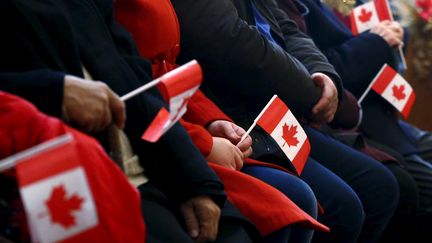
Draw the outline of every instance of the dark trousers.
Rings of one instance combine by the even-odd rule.
[[[184,223],[177,209],[172,206],[164,194],[149,182],[140,186],[139,190],[141,194],[142,204],[142,211],[145,220],[147,233],[147,243],[193,243],[195,242],[189,235],[185,228]],[[222,209],[221,217],[218,230],[218,234],[216,242],[233,243],[237,243],[242,242],[246,243],[253,242],[257,242],[259,238],[254,228],[249,221],[245,220],[240,217],[234,217],[232,212],[237,210],[229,203],[227,203],[226,207]],[[224,212],[229,211],[228,215]]]
[[[311,157],[316,159],[324,166],[340,177],[343,180],[354,190],[361,202],[365,213],[365,220],[359,237],[358,242],[375,242],[379,239],[397,207],[399,199],[399,188],[396,179],[388,169],[379,162],[359,152],[312,128],[306,127],[305,129],[312,146]]]
[[[403,129],[414,140],[413,142],[418,150],[416,153],[403,155],[406,163],[404,165],[416,181],[419,191],[420,199],[419,214],[432,215],[432,134],[429,132],[421,130],[410,124],[399,120],[399,124]]]
[[[301,208],[312,217],[317,218],[318,209],[317,205],[317,201],[311,188],[306,183],[296,176],[273,168],[258,166],[245,166],[241,171],[255,177],[271,185],[286,195]],[[313,234],[313,230],[299,225],[294,225],[290,227],[290,234],[287,234],[287,230],[281,230],[280,232],[276,232],[271,235],[266,237],[266,242],[282,243],[285,242],[306,243],[311,241]]]
[[[312,148],[310,158],[302,173],[301,177],[312,189],[319,202],[326,212],[317,219],[331,228],[331,234],[316,232],[313,241],[318,242],[364,242],[374,242],[378,240],[395,210],[399,199],[397,182],[394,177],[382,164],[323,134],[316,130],[305,126]],[[254,139],[254,155],[257,159],[282,165],[290,163],[274,141],[261,130],[257,129],[252,135]]]

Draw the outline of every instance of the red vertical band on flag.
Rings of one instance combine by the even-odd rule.
[[[401,113],[405,119],[407,119],[411,111],[413,105],[416,98],[416,96],[414,92],[412,92],[405,106],[401,112]]]
[[[375,0],[375,2],[374,2],[378,16],[379,20],[381,21],[388,20],[392,21],[393,19],[392,13],[388,2],[387,0]]]
[[[141,138],[149,142],[155,142],[162,136],[165,131],[165,126],[169,123],[170,119],[170,114],[165,108],[161,108],[157,115],[156,115],[154,119],[142,136]]]
[[[383,68],[377,76],[377,77],[372,86],[372,89],[378,93],[381,94],[383,93],[385,89],[394,78],[397,74],[396,70],[395,72],[391,67],[389,67],[386,63]]]
[[[355,15],[353,10],[350,16],[351,28],[353,35],[358,35],[359,33],[358,34],[357,22],[355,18],[357,17]]]
[[[23,161],[17,165],[17,174],[21,187],[31,184],[35,182],[52,176],[77,167],[80,165],[76,153],[74,152],[75,146],[73,142],[54,148],[48,152],[44,152],[31,157],[31,161]]]
[[[276,97],[271,104],[262,115],[257,122],[257,124],[270,134],[271,134],[278,124],[288,111],[289,110],[287,106],[283,103],[284,102],[277,97]]]
[[[203,79],[202,70],[199,64],[195,61],[192,61],[175,69],[171,71],[160,77],[161,81],[159,88],[169,97],[173,97],[199,85]]]
[[[307,161],[307,159],[309,155],[311,147],[310,143],[308,139],[306,139],[304,143],[300,149],[298,153],[292,162],[297,171],[299,175],[301,174]]]

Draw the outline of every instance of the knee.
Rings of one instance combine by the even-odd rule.
[[[337,208],[333,212],[339,220],[337,220],[336,224],[342,226],[349,225],[352,230],[357,229],[358,232],[361,229],[366,217],[366,214],[364,210],[362,202],[354,191],[346,191],[345,193],[339,196],[338,200],[338,204]]]
[[[384,211],[393,212],[397,208],[399,201],[399,186],[397,181],[394,175],[390,171],[390,170],[383,166],[379,167],[381,168],[375,170],[371,173],[370,180],[367,182],[370,183],[369,197],[376,203],[379,208]]]
[[[296,196],[295,201],[297,205],[301,208],[307,213],[313,217],[316,218],[318,217],[318,205],[316,197],[313,191],[309,186],[308,184],[303,181],[299,179],[296,182],[296,191],[295,189]]]

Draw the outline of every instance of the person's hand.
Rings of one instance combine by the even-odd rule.
[[[373,33],[378,35],[382,37],[387,43],[390,47],[401,47],[404,45],[403,40],[403,29],[401,25],[398,22],[394,21],[390,21],[386,20],[381,22],[372,28],[371,27],[370,33]]]
[[[65,115],[73,125],[75,125],[87,132],[99,132],[105,129],[114,121],[121,129],[124,128],[126,116],[124,103],[119,98],[105,83],[86,80],[74,76],[66,75],[64,82],[64,89],[63,104]]]
[[[210,153],[207,157],[207,161],[235,170],[240,170],[243,165],[243,159],[244,159],[242,151],[228,140],[224,138],[218,137],[213,137],[213,145]]]
[[[217,120],[210,123],[207,127],[208,132],[216,137],[220,137],[228,139],[231,143],[236,145],[243,153],[243,157],[245,158],[249,157],[252,153],[252,138],[248,135],[239,145],[238,143],[245,132],[245,130],[237,125],[229,121],[223,120]]]
[[[311,77],[317,86],[319,86],[322,90],[321,98],[317,103],[312,109],[310,120],[312,126],[318,126],[324,123],[328,123],[332,121],[336,112],[338,105],[338,92],[336,87],[331,79],[326,75],[322,73],[314,73]]]
[[[204,242],[215,241],[217,236],[219,220],[221,211],[219,207],[207,196],[200,196],[190,199],[181,205],[180,210],[182,214],[188,231],[191,237],[198,242]]]

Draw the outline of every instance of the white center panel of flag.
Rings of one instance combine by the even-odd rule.
[[[276,141],[290,160],[293,161],[295,157],[299,151],[302,147],[307,138],[307,136],[303,129],[294,116],[290,110],[289,110],[281,120],[271,134],[271,135]],[[298,141],[298,144],[294,146],[290,146],[283,137],[284,137],[284,126],[287,125],[289,129],[296,129],[295,137]]]
[[[23,199],[25,209],[29,218],[29,222],[32,230],[32,238],[34,242],[53,242],[63,240],[92,228],[98,224],[98,219],[92,193],[90,192],[88,183],[84,171],[81,167],[60,173],[46,179],[40,180],[21,188],[21,195]],[[47,203],[53,195],[53,191],[62,187],[66,193],[65,197],[78,196],[82,201],[79,210],[75,210],[70,212],[74,219],[73,225],[69,227],[65,227],[58,223],[52,221]]]
[[[383,92],[381,96],[391,103],[400,111],[402,111],[408,101],[409,96],[412,94],[413,90],[411,86],[398,74],[394,78],[389,84]],[[396,98],[394,93],[396,89],[400,89],[401,95],[405,98]]]

